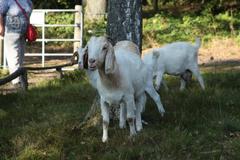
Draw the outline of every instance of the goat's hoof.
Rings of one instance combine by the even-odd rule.
[[[142,124],[147,125],[148,125],[148,122],[147,122],[143,120],[142,119]]]
[[[136,135],[132,136],[134,135],[130,136],[129,135],[128,140],[132,143],[136,142]]]
[[[184,88],[180,88],[180,91],[184,91],[186,89]]]
[[[126,125],[120,125],[120,127],[119,125],[120,129],[125,129],[126,127]]]
[[[126,127],[126,123],[120,123],[119,125],[120,129],[125,129]]]
[[[137,135],[137,132],[135,131],[129,135],[131,136],[129,137],[133,137]]]
[[[102,142],[105,143],[109,140],[108,139],[107,137],[102,137]]]
[[[165,111],[163,110],[164,111],[160,111],[161,117],[164,117]]]
[[[136,126],[137,133],[138,132],[139,132],[144,128],[141,126]]]

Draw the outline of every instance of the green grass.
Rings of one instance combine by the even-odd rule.
[[[101,126],[93,126],[82,128],[72,129],[80,124],[89,108],[96,93],[89,85],[81,72],[70,73],[62,80],[53,80],[38,85],[38,87],[32,88],[25,94],[16,94],[0,95],[0,159],[36,160],[55,160],[59,159],[74,160],[83,160],[87,159],[98,160],[133,160],[186,159],[227,159],[231,160],[240,158],[240,72],[218,73],[206,73],[203,75],[207,86],[206,92],[201,90],[198,83],[194,80],[188,89],[182,92],[178,90],[180,84],[178,78],[167,77],[167,81],[170,90],[167,94],[163,89],[160,93],[162,101],[166,110],[166,115],[162,118],[157,111],[157,108],[151,99],[148,100],[143,117],[149,124],[144,127],[143,131],[134,138],[130,139],[128,129],[119,129],[117,120],[111,123],[109,131],[109,142],[105,144],[101,143],[102,130]]]

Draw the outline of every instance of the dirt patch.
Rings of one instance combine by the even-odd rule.
[[[205,46],[200,48],[199,55],[199,62],[200,64],[207,63],[212,63],[212,61],[226,63],[224,62],[231,61],[239,61],[240,63],[240,47],[236,40],[232,39],[214,39],[214,40],[210,42],[206,45]]]

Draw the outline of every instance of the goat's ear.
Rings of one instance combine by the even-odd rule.
[[[113,46],[113,41],[112,36],[111,38],[108,34],[106,37],[107,41],[111,43]]]
[[[109,43],[108,45],[107,52],[105,59],[105,72],[106,74],[110,74],[113,73],[115,68],[114,69],[115,65],[114,67],[115,60],[115,57],[114,50],[113,46]]]
[[[88,69],[88,50],[89,49],[85,48],[83,50],[83,67],[84,69]]]

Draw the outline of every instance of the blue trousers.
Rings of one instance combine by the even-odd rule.
[[[10,74],[17,70],[17,69],[23,65],[23,61],[24,57],[26,43],[25,36],[27,26],[27,22],[25,18],[26,17],[18,16],[6,16],[5,19],[5,27],[4,46],[4,51],[6,58]],[[14,84],[19,83],[22,81],[22,77],[18,77],[11,82]]]

